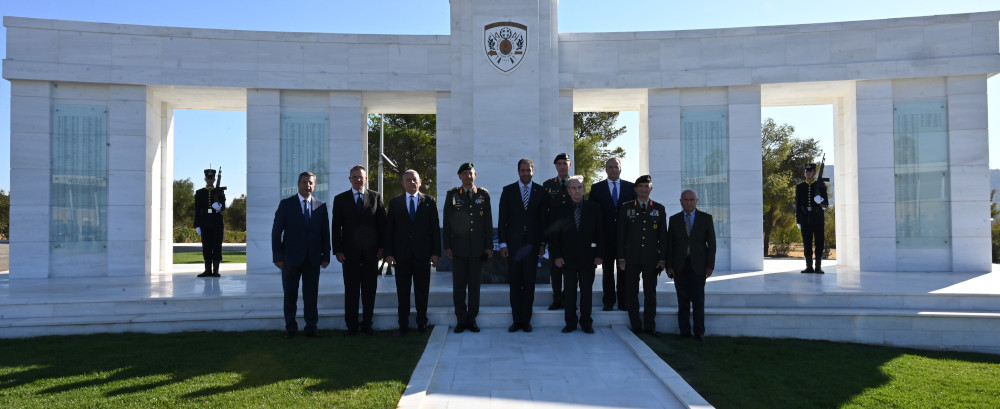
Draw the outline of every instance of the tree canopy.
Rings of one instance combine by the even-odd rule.
[[[190,178],[182,180],[175,180],[173,183],[173,223],[174,227],[184,227],[193,228],[194,184]]]
[[[419,173],[422,183],[421,191],[433,197],[437,197],[436,162],[436,116],[432,114],[385,114],[384,153],[397,165],[394,169],[388,162],[384,162],[384,188],[382,194],[385,201],[403,193],[401,182],[402,173],[409,169],[414,169]],[[369,132],[368,139],[369,167],[369,186],[377,188],[379,150],[380,116],[372,114],[368,118]]]
[[[795,130],[794,126],[786,124],[778,125],[769,117],[762,123],[762,168],[764,255],[768,256],[772,230],[788,228],[795,224],[794,203],[794,189],[796,184],[802,180],[805,163],[814,162],[821,152],[815,139],[798,139],[793,136]]]
[[[614,157],[624,158],[626,152],[620,147],[611,150],[608,145],[627,131],[625,126],[615,127],[619,112],[580,112],[574,114],[574,152],[573,156],[575,173],[583,176],[585,189],[589,191],[590,185],[598,181],[600,176],[603,172],[607,160]]]

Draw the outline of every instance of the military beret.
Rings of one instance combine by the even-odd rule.
[[[554,164],[555,164],[560,160],[565,160],[569,162],[571,159],[568,153],[561,153],[557,155],[556,156],[553,163]]]
[[[649,175],[643,175],[641,176],[640,176],[636,179],[635,184],[646,183],[651,183],[652,181],[651,176]]]
[[[474,164],[471,162],[467,162],[462,164],[461,164],[459,168],[457,173],[460,173],[467,170],[474,170]]]
[[[205,169],[204,172],[206,178],[213,178],[213,180],[216,176],[216,170],[214,169]]]
[[[805,166],[805,171],[808,172],[812,171],[812,172],[816,171],[816,164],[812,163],[807,163]]]

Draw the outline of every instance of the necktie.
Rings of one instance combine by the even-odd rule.
[[[619,195],[618,194],[617,181],[613,182],[611,182],[612,184],[612,197],[615,209],[616,207],[617,209]]]
[[[566,187],[566,182],[567,181],[563,180],[561,182],[561,189],[565,191]]]
[[[642,204],[641,209],[642,212],[645,213],[647,209],[646,208],[646,204]]]
[[[575,205],[574,214],[575,224],[578,231],[580,230],[580,225],[582,213],[582,202],[580,203]]]
[[[692,224],[691,218],[691,214],[687,213],[686,215],[685,213],[685,227],[688,235],[690,235]]]
[[[311,215],[309,211],[308,200],[303,199],[305,200],[302,201],[303,205],[303,215],[304,215],[307,222],[307,223],[311,220]]]
[[[358,193],[358,196],[356,201],[356,205],[358,213],[362,213],[364,204],[363,199],[363,195],[360,193]]]
[[[411,221],[415,221],[415,199],[412,195],[410,198],[409,205],[409,214]]]
[[[524,186],[523,189],[522,198],[523,206],[524,210],[527,210],[528,206],[528,201],[529,195],[528,186]]]

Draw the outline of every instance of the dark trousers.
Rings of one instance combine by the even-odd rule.
[[[536,274],[537,274],[537,249],[531,246],[520,260],[516,255],[525,250],[515,251],[509,247],[508,268],[508,276],[510,288],[510,301],[514,323],[522,325],[530,324],[534,299]]]
[[[655,265],[644,265],[630,262],[626,262],[626,268],[625,273],[626,277],[627,295],[627,307],[630,323],[634,330],[642,329],[654,331],[656,326],[655,321],[656,307],[657,303],[656,296],[657,273]],[[640,276],[643,283],[644,301],[642,319],[640,319],[639,308],[639,286]]]
[[[427,324],[427,308],[430,278],[430,269],[429,258],[412,258],[404,261],[397,260],[395,278],[398,301],[398,321],[401,328],[408,328],[410,308],[410,291],[411,281],[414,291],[414,297],[416,308],[416,322],[419,327]]]
[[[620,309],[625,309],[627,297],[626,292],[625,275],[617,270],[616,261],[614,256],[610,256],[604,259],[612,261],[605,261],[602,265],[603,272],[602,281],[602,289],[603,293],[602,300],[604,306],[613,307],[617,300]]]
[[[452,277],[453,281],[453,298],[457,323],[463,325],[471,325],[475,323],[479,311],[482,264],[482,256],[466,257],[455,256],[452,261],[453,265]]]
[[[565,313],[565,321],[567,326],[575,328],[578,321],[582,326],[587,327],[591,326],[593,321],[591,317],[593,298],[592,289],[595,278],[595,269],[592,265],[588,267],[568,267],[563,269],[565,285],[565,300],[566,304]],[[578,319],[575,309],[577,293],[577,286],[579,286],[580,302],[580,314]]]
[[[681,335],[690,335],[692,328],[690,318],[690,313],[693,308],[694,328],[694,334],[701,335],[705,334],[704,313],[704,290],[706,279],[704,271],[696,272],[692,271],[690,257],[688,257],[685,263],[685,267],[681,273],[675,276],[675,285],[678,304],[678,324]]]
[[[201,232],[201,238],[203,258],[206,267],[205,272],[213,271],[218,273],[219,264],[222,259],[222,248],[224,233],[223,225],[216,228],[210,228],[202,227]]]
[[[809,222],[801,225],[801,230],[803,241],[804,253],[807,264],[811,265],[813,258],[813,242],[815,242],[815,253],[818,265],[822,257],[824,246],[824,233],[825,227],[822,222]]]
[[[282,270],[282,283],[284,298],[283,308],[286,331],[297,332],[298,327],[296,320],[297,301],[300,278],[302,282],[303,309],[306,331],[315,331],[318,319],[318,310],[317,303],[320,266],[314,266],[307,261],[303,264],[298,266],[292,266],[285,264]]]
[[[359,326],[358,311],[359,293],[363,314],[360,324],[362,328],[371,328],[377,283],[378,272],[376,260],[365,260],[363,261],[348,261],[343,264],[343,273],[345,289],[345,320],[348,329],[356,330]]]
[[[565,303],[563,290],[564,272],[564,268],[555,267],[555,264],[550,264],[550,281],[553,292],[553,304],[560,305],[571,305]]]

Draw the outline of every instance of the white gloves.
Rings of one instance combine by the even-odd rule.
[[[801,224],[796,224],[797,228],[801,229]]]
[[[218,202],[212,204],[212,207],[216,212],[221,211],[222,207],[221,206]],[[818,195],[817,197],[819,197]]]
[[[822,196],[818,195],[817,194],[814,198],[815,203],[820,204],[822,204],[823,200]]]
[[[201,232],[200,227],[196,227],[196,233],[199,235],[201,235]]]

